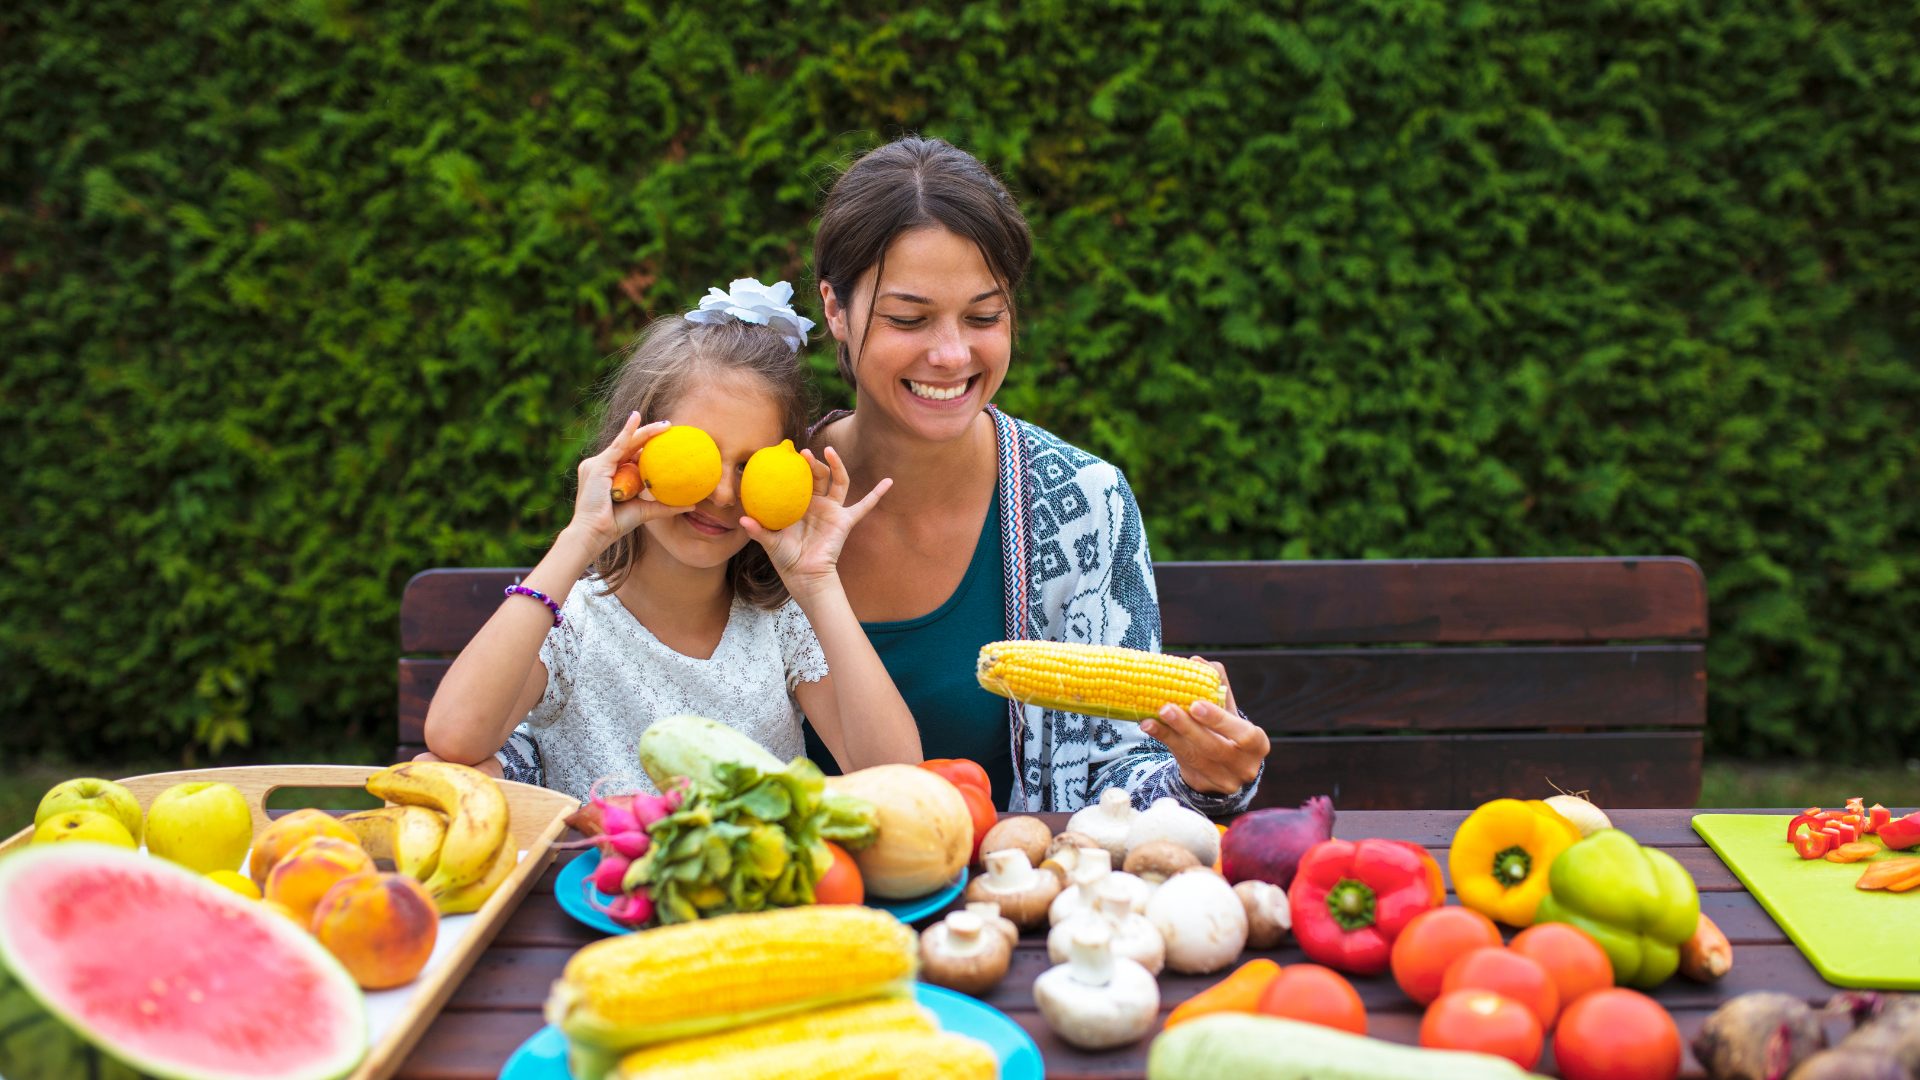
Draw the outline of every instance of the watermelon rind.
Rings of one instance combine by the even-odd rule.
[[[341,963],[300,927],[261,904],[222,887],[175,863],[104,844],[77,841],[31,846],[0,858],[0,910],[4,910],[13,889],[38,886],[65,867],[113,866],[170,880],[203,894],[200,899],[234,911],[256,923],[313,969],[351,1008],[344,1009],[335,1052],[320,1058],[303,1060],[296,1068],[264,1074],[252,1067],[243,1073],[218,1062],[151,1061],[101,1038],[66,1007],[18,952],[23,929],[0,919],[0,1076],[7,1080],[265,1080],[336,1080],[351,1073],[367,1053],[364,997]]]

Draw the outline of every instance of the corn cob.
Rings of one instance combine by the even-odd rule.
[[[793,1015],[747,1027],[645,1047],[628,1054],[620,1061],[620,1077],[642,1075],[644,1071],[681,1063],[717,1060],[724,1056],[798,1042],[863,1034],[900,1033],[930,1034],[939,1030],[931,1012],[907,997],[887,997]]]
[[[917,968],[918,948],[915,931],[883,911],[859,906],[802,907],[716,917],[607,939],[585,947],[571,958],[547,1001],[546,1017],[569,1037],[574,1075],[579,1080],[599,1080],[626,1051],[647,1045],[757,1023],[793,1013],[906,990]]]
[[[1191,659],[1118,647],[1043,641],[1001,641],[982,646],[976,665],[980,687],[1018,702],[1075,713],[1131,721],[1153,718],[1166,703],[1186,708],[1200,699],[1225,707],[1225,694],[1220,678],[1211,666]]]
[[[804,1040],[709,1057],[703,1060],[666,1063],[633,1071],[622,1068],[620,1080],[994,1080],[998,1075],[998,1059],[986,1045],[968,1037],[944,1033],[883,1032]]]

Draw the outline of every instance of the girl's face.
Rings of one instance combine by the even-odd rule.
[[[783,437],[783,414],[772,394],[757,378],[749,375],[726,375],[694,382],[664,417],[677,425],[697,427],[712,437],[719,449],[723,465],[720,483],[712,494],[686,513],[645,522],[646,543],[641,546],[643,561],[650,549],[658,549],[684,565],[697,568],[721,567],[750,541],[739,525],[743,512],[738,503],[738,482],[747,460],[755,451],[779,443]]]
[[[850,348],[861,409],[874,409],[905,430],[927,441],[944,442],[961,437],[1003,382],[1010,360],[1013,322],[1008,298],[975,244],[943,228],[924,228],[903,233],[889,246],[884,260],[885,278],[875,285],[877,267],[866,270],[844,305],[824,283],[821,289],[831,333]]]

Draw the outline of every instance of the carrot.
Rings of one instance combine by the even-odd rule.
[[[1920,867],[1916,867],[1898,879],[1887,884],[1886,889],[1891,892],[1902,892],[1911,890],[1920,885]]]
[[[1725,975],[1732,967],[1732,952],[1730,943],[1724,934],[1708,916],[1703,913],[1698,916],[1695,934],[1680,946],[1680,973],[1699,982],[1711,982]]]
[[[1166,1020],[1165,1027],[1169,1029],[1184,1021],[1215,1012],[1236,1012],[1253,1013],[1266,987],[1281,974],[1281,967],[1273,960],[1262,958],[1247,962],[1219,982],[1175,1007]]]
[[[611,486],[612,501],[621,502],[630,500],[638,494],[641,484],[641,479],[638,467],[634,462],[622,462],[617,467]]]
[[[1876,853],[1881,849],[1875,844],[1863,841],[1844,844],[1828,852],[1824,857],[1828,861],[1839,863],[1850,863],[1859,861]]]
[[[1911,875],[1920,875],[1920,858],[1898,858],[1872,864],[1856,883],[1856,889],[1873,890],[1887,888]],[[1920,876],[1916,876],[1916,881],[1920,881]]]

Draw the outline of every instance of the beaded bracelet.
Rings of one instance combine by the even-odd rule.
[[[504,589],[503,595],[510,596],[518,594],[532,598],[542,603],[552,612],[555,627],[563,626],[564,621],[559,604],[543,593],[520,584],[513,584]]]

